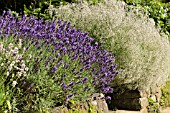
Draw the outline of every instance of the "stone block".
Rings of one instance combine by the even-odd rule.
[[[107,113],[108,113],[108,106],[105,100],[105,98],[103,94],[99,93],[96,93],[92,95],[92,98],[90,104],[91,104],[95,106],[96,106],[98,112]]]

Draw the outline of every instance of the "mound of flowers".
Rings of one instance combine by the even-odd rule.
[[[155,24],[153,19],[149,18],[147,13],[142,9],[138,7],[138,8],[133,7],[129,8],[123,1],[111,0],[107,0],[106,4],[90,5],[84,3],[82,4],[70,4],[63,6],[58,7],[54,7],[50,6],[49,11],[55,12],[53,16],[58,19],[69,20],[72,24],[76,24],[76,27],[80,29],[89,33],[89,35],[99,42],[99,46],[101,44],[104,49],[111,50],[115,58],[115,62],[117,65],[117,69],[119,74],[111,84],[115,91],[123,92],[127,90],[137,90],[135,89],[145,90],[149,91],[151,87],[163,86],[168,79],[170,71],[170,45],[167,37],[164,33],[160,33],[159,29],[155,28]]]
[[[1,36],[0,41],[4,44],[7,49],[11,44],[17,45],[17,43],[22,43],[20,48],[18,47],[13,48],[12,51],[18,48],[18,52],[10,56],[13,57],[17,56],[25,64],[18,67],[20,69],[24,65],[26,69],[26,71],[22,79],[15,77],[17,72],[14,66],[14,71],[9,71],[7,67],[12,64],[7,62],[9,61],[8,57],[1,57],[6,64],[4,70],[1,75],[1,79],[4,79],[4,76],[8,73],[9,78],[3,82],[5,96],[12,89],[12,95],[10,99],[5,99],[0,106],[1,108],[15,111],[19,112],[22,111],[43,111],[53,107],[65,104],[67,105],[69,101],[81,101],[85,100],[92,94],[97,92],[106,94],[108,93],[112,93],[113,89],[109,85],[114,79],[114,78],[118,73],[115,68],[114,58],[111,52],[105,50],[100,46],[93,39],[88,36],[88,33],[84,33],[70,26],[70,22],[62,22],[60,19],[59,21],[45,22],[42,19],[38,20],[36,18],[23,16],[19,17],[13,17],[10,12],[11,11],[5,12],[5,10],[3,14],[0,18],[0,32]],[[3,107],[7,104],[7,107]],[[8,54],[9,50],[6,51]],[[106,97],[109,99],[111,97]],[[13,106],[12,108],[9,106]]]

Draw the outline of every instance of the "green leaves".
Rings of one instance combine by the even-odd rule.
[[[0,106],[3,106],[4,102],[5,102],[6,98],[4,87],[3,80],[0,79]]]
[[[170,14],[169,16],[168,13],[170,10],[169,5],[168,7],[168,3],[165,3],[161,1],[149,0],[125,0],[126,3],[130,5],[141,6],[149,12],[149,17],[154,19],[155,22],[157,26],[161,27],[162,28],[161,30],[167,34],[170,39],[169,31],[170,32],[169,28],[169,24],[168,23],[170,22],[168,22],[170,18]]]

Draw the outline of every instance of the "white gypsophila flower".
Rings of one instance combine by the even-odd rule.
[[[12,53],[14,54],[17,54],[18,52],[18,48],[16,46],[13,51],[12,49]]]
[[[11,42],[8,46],[8,48],[10,51],[13,47],[13,44]]]
[[[28,75],[26,74],[22,75],[25,77]]]
[[[11,71],[15,63],[15,61],[12,61],[12,62],[9,67],[9,71]]]
[[[21,67],[23,70],[26,66],[24,63],[22,63]]]
[[[1,66],[4,66],[4,63],[1,63]]]
[[[22,46],[22,39],[19,39],[18,46],[19,50]]]
[[[13,81],[12,86],[15,87],[17,83],[17,81]]]
[[[13,78],[15,76],[13,72],[12,77]]]
[[[26,60],[27,64],[30,60]]]
[[[18,63],[20,61],[17,59],[15,59],[15,62]]]
[[[20,68],[16,66],[14,66],[15,69],[20,70]]]
[[[9,58],[10,56],[10,52],[8,52],[5,54],[6,58]]]
[[[28,71],[30,69],[27,67],[26,66],[25,71]]]
[[[22,75],[21,71],[20,73],[19,71],[17,74],[18,77],[21,77]]]
[[[23,60],[21,60],[21,63],[25,63],[25,61]]]
[[[1,41],[0,44],[0,52],[3,52],[3,45]]]
[[[7,71],[6,75],[9,76],[9,71]]]
[[[20,54],[19,57],[20,61],[22,58],[22,54]]]
[[[10,66],[14,66],[16,62],[14,61],[12,61],[10,65]]]
[[[24,69],[20,69],[19,68],[20,72],[24,73]]]
[[[13,59],[19,60],[20,56],[20,55],[17,54],[15,58]]]
[[[26,49],[24,46],[23,51],[23,55],[25,53]]]
[[[24,70],[23,75],[25,78],[27,75],[27,74]]]
[[[12,70],[12,66],[9,66],[8,70],[9,69],[10,72]]]
[[[8,61],[7,64],[10,64],[11,61]]]

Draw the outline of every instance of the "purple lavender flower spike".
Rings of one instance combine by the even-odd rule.
[[[67,86],[71,86],[70,87],[74,85],[76,83],[74,82],[69,82],[71,83]]]
[[[62,88],[66,89],[67,87],[67,86],[63,81],[62,86]]]
[[[87,82],[88,78],[86,77],[82,80],[82,84],[83,83]]]

